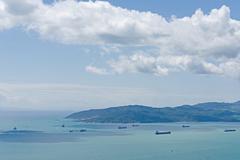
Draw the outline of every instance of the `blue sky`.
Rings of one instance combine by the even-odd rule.
[[[193,1],[189,0],[181,1],[165,0],[161,1],[149,0],[140,0],[136,1],[130,0],[114,0],[100,3],[84,1],[90,8],[81,8],[80,2],[74,2],[66,1],[61,13],[45,6],[53,5],[51,1],[33,3],[27,0],[23,1],[19,10],[14,7],[20,3],[14,0],[10,3],[4,0],[0,0],[7,9],[2,9],[0,4],[0,109],[7,110],[80,110],[90,108],[97,108],[129,104],[140,104],[157,106],[161,107],[185,104],[191,104],[208,101],[225,101],[230,102],[240,100],[239,64],[240,60],[239,47],[239,11],[240,1],[214,1],[201,0]],[[68,19],[54,18],[37,15],[45,10],[59,14],[67,14],[74,10],[78,23]],[[209,47],[202,39],[207,38],[214,41],[214,37],[207,36],[213,28],[218,28],[216,44],[209,41]],[[181,21],[183,17],[191,17],[199,7],[206,17],[199,18]],[[189,26],[189,21],[205,26],[203,30]],[[196,37],[196,48],[192,43],[188,33]],[[171,34],[164,25],[168,25],[177,33]],[[217,9],[217,14],[207,17],[212,9]],[[83,17],[98,9],[104,7],[88,18]],[[84,27],[89,34],[82,33],[80,27]],[[224,32],[230,28],[234,35],[229,34]],[[214,22],[210,27],[205,20]],[[78,15],[81,9],[85,9],[82,15]],[[33,12],[35,17],[29,16],[28,12]],[[169,37],[173,37],[172,41],[165,41]],[[100,21],[100,17],[105,20],[106,24]],[[100,23],[97,28],[90,26]],[[122,25],[121,21],[124,21],[123,28],[117,28]],[[132,18],[123,19],[127,15]],[[7,17],[9,21],[1,21]],[[136,28],[132,30],[132,22]],[[65,2],[56,2],[57,5]],[[132,10],[139,11],[133,14]],[[222,28],[217,27],[224,23]],[[231,12],[231,17],[226,16]],[[166,22],[159,17],[165,18]],[[186,44],[185,48],[180,46]],[[175,26],[185,26],[180,28]],[[165,33],[169,34],[165,38]],[[225,34],[220,35],[221,31]],[[174,14],[175,18],[171,18]]]

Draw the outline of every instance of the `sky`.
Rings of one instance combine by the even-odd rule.
[[[158,107],[175,106],[185,104],[193,104],[212,101],[225,102],[232,102],[240,100],[240,16],[239,11],[240,1],[235,0],[195,0],[184,0],[180,1],[174,0],[137,0],[84,1],[64,0],[55,1],[49,0],[21,0],[0,0],[0,110],[83,110],[91,108],[101,108],[131,104],[140,104]]]

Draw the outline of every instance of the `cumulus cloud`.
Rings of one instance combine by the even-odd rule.
[[[154,57],[139,55],[138,56],[137,54],[130,57],[128,57],[124,56],[120,57],[118,61],[111,61],[109,62],[114,71],[118,73],[130,72],[137,73],[135,72],[152,73],[158,75],[164,75],[168,74],[168,68],[163,66],[158,65],[157,59]]]
[[[171,72],[176,72],[185,71],[192,72],[198,74],[208,74],[225,75],[235,77],[240,77],[240,57],[236,58],[228,59],[221,60],[217,59],[213,61],[207,61],[207,58],[201,58],[197,56],[181,55],[161,56],[152,56],[140,54],[135,54],[131,56],[121,56],[118,60],[113,60],[109,62],[110,66],[115,72],[120,74],[125,72],[136,73],[151,73],[158,76],[167,75]]]
[[[13,15],[18,16],[29,14],[31,13],[41,5],[42,5],[42,2],[39,0],[23,0],[19,1],[15,0],[7,0],[3,1],[5,2],[5,8],[6,12],[8,12]]]
[[[29,0],[17,1],[19,0],[0,0],[0,30],[9,29],[16,26],[20,26],[27,30],[37,32],[42,38],[66,44],[88,44],[110,46],[123,46],[127,47],[132,46],[138,47],[151,46],[157,51],[153,54],[143,53],[145,54],[133,53],[129,56],[125,53],[120,51],[122,55],[118,58],[109,62],[110,67],[113,71],[118,73],[131,72],[151,73],[157,75],[166,75],[171,72],[184,71],[188,71],[199,74],[211,74],[239,76],[240,72],[240,21],[236,19],[232,19],[230,13],[230,8],[223,6],[218,9],[213,9],[210,13],[206,14],[199,8],[194,14],[188,17],[179,18],[173,17],[170,21],[160,15],[149,12],[142,12],[134,10],[130,10],[114,6],[108,2],[104,1],[87,2],[70,0],[64,1],[57,1],[50,5],[45,4],[40,0],[33,1]],[[93,66],[88,66],[86,70],[93,73],[101,74],[107,71]]]

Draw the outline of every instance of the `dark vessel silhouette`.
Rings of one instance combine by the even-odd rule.
[[[189,128],[191,126],[187,125],[182,125],[182,128]]]
[[[235,129],[228,129],[224,130],[224,132],[235,132],[237,130]]]
[[[139,125],[137,124],[132,124],[132,127],[139,127]]]
[[[155,131],[156,136],[157,135],[160,135],[171,134],[171,131]]]
[[[86,132],[88,130],[84,129],[82,129],[78,131],[82,132]]]
[[[75,132],[86,132],[88,130],[84,129],[79,129],[81,130],[69,130],[69,132],[72,132],[70,133]]]
[[[118,129],[127,129],[127,126],[118,126]]]

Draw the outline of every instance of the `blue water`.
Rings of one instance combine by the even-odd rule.
[[[64,160],[68,159],[91,160],[154,160],[158,159],[169,160],[236,160],[240,159],[239,147],[240,145],[240,123],[172,123],[150,124],[141,124],[137,127],[132,127],[132,125],[120,124],[90,124],[71,121],[63,118],[66,113],[53,114],[31,113],[14,114],[10,113],[8,114],[1,114],[0,123],[0,159],[7,160]],[[171,135],[154,135],[155,130],[172,131]],[[224,129],[237,129],[236,132],[225,133]],[[182,124],[190,125],[190,128],[181,128]],[[127,129],[118,129],[118,126],[127,126]],[[85,129],[87,132],[80,132],[81,129]],[[65,127],[61,127],[64,123]],[[12,129],[16,126],[16,130]],[[68,131],[73,130],[73,132]]]

